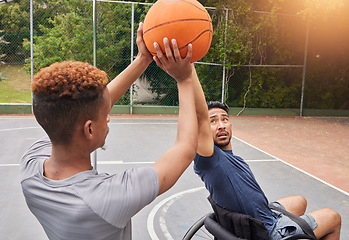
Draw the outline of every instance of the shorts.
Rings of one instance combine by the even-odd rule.
[[[273,217],[277,218],[277,222],[273,230],[270,235],[270,240],[278,240],[284,237],[297,234],[304,234],[304,233],[301,227],[296,223],[288,217],[281,213],[275,210],[272,210]],[[305,220],[313,230],[318,226],[318,225],[313,217],[309,213],[304,215],[300,217]],[[285,209],[280,203],[275,201],[270,204]]]

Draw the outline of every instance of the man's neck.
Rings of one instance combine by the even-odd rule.
[[[232,150],[232,147],[220,147],[221,150],[226,151]]]
[[[229,144],[228,144],[225,146],[216,146],[218,147],[222,150],[225,150],[223,151],[228,150],[232,150],[232,146],[230,142]]]
[[[48,178],[54,180],[62,180],[70,177],[80,172],[86,171],[92,169],[90,157],[90,154],[82,149],[74,148],[68,148],[64,146],[60,145],[52,145],[52,153],[50,158],[45,161],[44,166],[44,175]]]

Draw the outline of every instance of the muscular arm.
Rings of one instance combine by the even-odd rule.
[[[110,93],[111,99],[111,104],[114,105],[124,94],[129,88],[140,76],[146,69],[152,61],[152,57],[145,45],[143,39],[143,25],[141,22],[137,31],[137,38],[136,40],[139,52],[137,56],[133,62],[123,71],[107,85],[108,89]]]
[[[195,104],[198,123],[198,140],[197,153],[202,156],[211,156],[213,153],[214,144],[212,136],[210,121],[208,114],[208,110],[203,90],[197,75],[196,71],[192,71],[193,76],[194,84],[193,82],[195,97]]]
[[[162,54],[158,46],[154,47],[157,51],[158,57],[154,59],[158,65],[176,79],[178,87],[179,101],[179,109],[177,133],[175,144],[160,157],[153,165],[158,174],[159,180],[159,195],[166,191],[175,184],[178,179],[195,157],[197,141],[197,121],[194,96],[192,68],[192,64],[190,64],[190,60],[192,52],[191,47],[189,48],[187,58],[181,59],[177,45],[173,43],[174,45],[174,51],[172,56],[168,41],[165,41],[166,56]]]

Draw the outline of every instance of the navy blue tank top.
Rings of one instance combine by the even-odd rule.
[[[264,193],[255,178],[247,163],[240,157],[233,154],[232,150],[222,150],[216,146],[214,146],[214,152],[212,156],[208,157],[201,156],[197,154],[194,161],[194,172],[199,175],[203,181],[213,200],[220,206],[231,211],[249,215],[263,221],[268,231],[271,232],[276,224],[276,219],[272,216],[272,212],[268,206],[268,201]]]

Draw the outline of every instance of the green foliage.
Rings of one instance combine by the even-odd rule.
[[[10,4],[4,4],[0,5],[0,29],[4,30],[1,34],[4,41],[9,42],[9,44],[5,45],[1,43],[0,48],[1,53],[6,54],[5,60],[13,54],[17,53],[18,55],[23,57],[24,52],[22,46],[23,37],[29,34],[29,28],[26,26],[29,26],[29,14],[27,10],[28,1],[21,1],[20,3]]]
[[[323,0],[306,0],[304,5],[305,5],[303,9],[297,13],[301,15],[305,18],[316,19],[322,18],[326,18],[331,15],[335,14],[339,14],[341,10],[342,10],[345,3],[345,1],[341,0],[333,0],[329,1]]]
[[[7,55],[5,59],[8,62],[22,63],[24,58],[28,56],[29,52],[23,47],[23,40],[30,37],[30,1],[25,1],[15,0],[9,3],[0,5],[0,29],[4,30],[3,36],[5,41],[9,42],[10,44],[6,46],[0,46],[0,50]],[[66,1],[62,0],[48,1],[50,0],[36,0],[32,2],[34,10],[33,15],[34,23],[33,28],[34,34],[41,34],[39,25],[47,27],[52,27],[50,20],[53,19],[54,15],[64,13],[65,5]]]
[[[256,14],[253,9],[258,4],[253,1],[236,0],[238,1],[225,2],[226,6],[229,10],[222,9],[218,10],[212,18],[216,24],[213,45],[212,47],[217,51],[209,53],[210,57],[221,63],[225,63],[227,73],[225,99],[229,99],[230,106],[243,105],[243,98],[249,86],[250,73],[244,68],[238,66],[247,65],[260,65],[277,62],[277,54],[280,50],[277,39],[276,17],[274,12],[278,7],[277,5],[267,4],[261,9],[270,12],[269,14]],[[266,107],[265,94],[275,96],[273,103],[269,103],[270,106],[284,106],[282,97],[278,96],[280,93],[279,89],[274,87],[264,91],[258,91],[258,87],[249,93],[248,107]],[[257,86],[262,86],[266,87],[275,83],[274,77],[266,77],[266,74],[262,72],[261,74],[253,74],[251,81]],[[233,80],[231,78],[238,69],[240,78],[234,81],[234,86],[227,84]],[[267,56],[270,51],[274,53],[272,58],[269,57],[267,62]],[[228,11],[228,20],[226,25],[226,14]],[[245,91],[238,90],[245,89]],[[245,86],[247,82],[248,86]]]
[[[308,0],[304,3],[299,0],[292,1],[242,0],[229,1],[221,0],[217,2],[205,0],[205,4],[221,8],[212,18],[216,24],[214,39],[212,47],[215,51],[208,53],[210,59],[214,59],[220,63],[225,63],[227,69],[226,74],[225,99],[230,106],[243,106],[246,95],[246,103],[248,107],[299,107],[302,72],[296,69],[284,70],[242,67],[243,65],[294,64],[303,64],[304,52],[304,43],[306,31],[305,16],[313,20],[311,23],[313,27],[320,29],[333,14],[343,13],[344,2],[340,0],[328,1]],[[347,99],[349,88],[348,66],[340,63],[349,61],[348,54],[342,55],[349,50],[346,43],[341,46],[333,42],[334,47],[338,49],[336,55],[325,59],[331,62],[331,66],[308,64],[308,71],[313,74],[307,74],[306,79],[307,86],[306,99],[307,107],[316,108],[349,108]],[[318,39],[326,39],[326,32],[323,36],[313,36],[314,42],[310,42],[310,46],[316,46]],[[224,23],[224,15],[226,11],[223,7],[229,9],[227,26]],[[313,54],[323,53],[327,47],[318,48],[316,52],[312,49]],[[348,22],[348,17],[343,18],[337,22]],[[327,35],[333,35],[341,31],[338,27],[337,31]],[[332,27],[341,24],[334,21]],[[319,18],[324,19],[325,22],[319,22]],[[283,15],[277,13],[292,13]]]
[[[308,73],[308,77],[307,88],[312,90],[307,92],[305,101],[307,106],[311,108],[328,109],[349,109],[349,68],[346,63],[343,62],[339,72],[337,66],[328,66],[319,59],[316,59],[319,61],[312,62],[315,66],[310,69]]]
[[[34,72],[36,73],[40,69],[58,61],[69,60],[75,60],[91,62],[92,50],[92,33],[91,24],[88,18],[87,14],[81,15],[76,12],[76,8],[71,12],[58,15],[53,19],[49,21],[53,27],[51,28],[39,25],[41,34],[34,37],[34,49],[33,49],[35,61],[34,62]],[[29,52],[30,48],[30,40],[25,39],[24,44],[25,47]],[[30,70],[30,65],[28,64],[26,69]],[[28,58],[26,62],[30,63],[30,58]]]
[[[221,100],[223,69],[222,64],[226,66],[224,99],[231,106],[241,106],[246,102],[246,107],[271,107],[298,108],[300,99],[302,69],[256,68],[247,65],[294,64],[299,65],[303,64],[306,27],[306,19],[311,23],[311,34],[306,80],[306,93],[305,102],[308,107],[317,108],[349,108],[348,100],[349,72],[347,64],[349,60],[348,49],[349,33],[337,26],[349,20],[344,10],[345,2],[341,0],[328,1],[322,0],[295,0],[291,1],[277,0],[199,0],[204,6],[216,7],[216,10],[209,9],[214,31],[211,47],[201,62],[212,63],[219,65],[196,64],[196,68],[206,96],[207,100]],[[92,1],[74,0],[35,0],[34,5],[34,72],[57,61],[72,60],[93,63]],[[136,33],[131,31],[131,4],[97,2],[96,20],[97,34],[97,66],[108,74],[110,81],[128,66],[132,59],[130,47],[134,49],[133,57],[138,53],[135,41]],[[5,63],[17,61],[21,63],[26,59],[26,69],[30,71],[29,46],[29,1],[14,0],[10,3],[0,5],[0,43],[0,56]],[[155,95],[154,104],[167,105],[178,105],[177,86],[174,80],[152,63],[142,76],[142,80],[150,82],[150,89]],[[315,32],[321,32],[323,26],[329,24],[344,36],[348,35],[339,45],[335,40],[324,47],[319,42],[334,33],[328,30],[322,35],[316,35]],[[138,22],[143,21],[150,5],[135,4],[134,21],[136,31]],[[128,104],[129,93],[126,93],[119,103]],[[339,16],[337,22],[330,22],[331,15]],[[141,2],[152,3],[156,0],[142,0]],[[133,46],[131,46],[131,35],[134,39]]]
[[[92,4],[88,2],[77,0],[67,2],[61,14],[55,15],[49,20],[47,25],[39,25],[39,29],[40,33],[34,37],[34,74],[40,69],[58,61],[65,61],[72,60],[93,63],[93,28],[91,19],[92,13]],[[107,72],[109,79],[112,79],[126,67],[130,62],[130,22],[131,10],[130,6],[125,7],[121,4],[97,4],[97,13],[96,27],[98,32],[97,39],[97,67]],[[29,51],[30,47],[29,39],[25,39],[23,46]],[[30,71],[30,58],[26,59],[27,64],[26,69]],[[117,24],[110,20],[116,18],[123,19]],[[126,103],[122,101],[119,103]]]
[[[65,11],[61,14],[54,16],[53,19],[48,20],[50,27],[39,25],[39,29],[41,33],[34,37],[34,57],[35,59],[34,72],[36,72],[41,68],[49,65],[56,61],[71,60],[82,61],[92,63],[93,39],[93,28],[91,19],[92,11],[92,7],[90,3],[77,0],[67,2]],[[127,12],[118,5],[114,4],[114,8],[105,5],[98,5],[97,28],[99,32],[97,42],[97,48],[98,64],[106,69],[110,63],[108,55],[114,55],[119,56],[125,47],[127,29],[127,20],[123,24],[116,25],[110,22],[110,18],[115,16],[124,14]],[[27,38],[24,45],[28,51],[31,44]],[[115,35],[120,36],[119,40]]]
[[[288,87],[283,79],[282,73],[277,73],[278,70],[272,69],[254,69],[251,74],[251,85],[250,92],[246,98],[246,106],[257,106],[263,108],[277,108],[281,105],[285,108],[295,108],[299,107],[297,99],[299,99],[300,93],[299,89],[300,86],[299,81],[293,82]],[[248,88],[249,82],[245,82],[244,90]],[[242,105],[243,99],[241,95],[239,101]]]
[[[207,101],[212,100],[221,100],[222,80],[222,67],[220,66],[212,66],[202,65],[198,64],[197,66],[196,64],[196,70],[202,86],[204,90]]]

